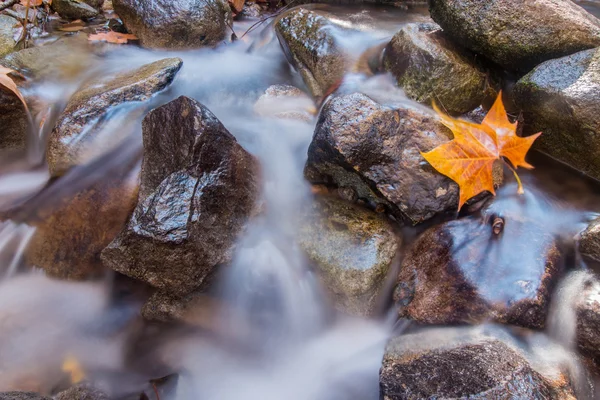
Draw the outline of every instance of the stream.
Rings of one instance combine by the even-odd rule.
[[[59,54],[22,92],[28,100],[35,98],[33,131],[23,152],[3,150],[0,160],[0,391],[32,391],[51,396],[79,382],[73,373],[83,371],[86,380],[110,395],[110,399],[327,400],[380,400],[380,369],[389,339],[396,338],[415,349],[425,344],[437,346],[470,337],[495,337],[521,350],[535,368],[559,379],[567,368],[577,399],[597,399],[595,377],[576,354],[574,297],[600,268],[593,261],[582,258],[573,238],[600,214],[600,187],[597,182],[543,154],[531,152],[527,159],[536,169],[518,171],[526,192],[518,196],[512,172],[505,168],[504,181],[493,199],[435,218],[417,226],[399,225],[393,230],[404,239],[370,316],[348,315],[335,306],[312,263],[297,242],[303,210],[310,208],[323,190],[336,196],[336,189],[323,189],[305,180],[304,169],[322,105],[299,97],[271,107],[302,112],[306,119],[280,119],[256,112],[256,102],[271,85],[291,85],[308,91],[300,75],[290,65],[274,31],[275,18],[244,34],[258,20],[250,18],[232,24],[239,40],[216,47],[194,50],[148,50],[136,45],[87,44],[86,31],[104,23],[93,21],[81,32],[50,31],[50,36],[35,39],[36,46],[47,45],[56,39],[68,40],[69,57]],[[211,276],[210,289],[204,289],[186,323],[168,324],[142,321],[140,310],[155,290],[148,284],[107,269],[91,278],[69,273],[68,279],[53,279],[62,266],[45,271],[27,257],[40,232],[58,232],[68,238],[69,228],[53,231],[44,220],[71,199],[75,211],[84,193],[105,191],[123,205],[136,196],[143,156],[142,121],[149,111],[185,95],[208,108],[246,151],[257,158],[261,171],[259,209],[237,239],[230,263]],[[508,278],[473,272],[472,280],[486,288],[481,293],[491,305],[516,301],[508,288],[513,275],[518,275],[547,255],[538,240],[542,235],[553,235],[563,250],[564,275],[550,290],[554,294],[545,329],[527,330],[486,317],[473,326],[440,320],[431,327],[398,315],[398,299],[391,300],[400,262],[428,228],[450,221],[465,223],[452,232],[467,242],[457,246],[480,246],[479,229],[487,229],[490,216],[502,218],[505,226],[501,240],[489,242],[485,258],[494,257],[489,265],[507,267]],[[175,56],[184,61],[172,84],[145,100],[124,102],[83,128],[84,160],[58,177],[50,175],[44,158],[49,135],[73,94],[89,79],[107,79],[150,63]],[[399,8],[320,5],[302,6],[329,17],[337,44],[356,60],[369,49],[385,43],[406,24],[425,21],[428,6],[414,5]],[[358,71],[347,71],[336,93],[361,93],[390,108],[412,104],[390,74]],[[53,217],[77,229],[78,224],[93,226],[98,236],[118,234],[126,223],[119,213],[88,206],[70,216]],[[579,2],[592,14],[600,16],[600,6],[594,1]],[[90,247],[78,250],[97,262],[100,250]],[[130,188],[112,195],[108,187]],[[93,132],[93,141],[86,142],[86,131]],[[51,247],[42,247],[39,254],[49,254]]]

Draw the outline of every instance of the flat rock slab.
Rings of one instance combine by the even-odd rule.
[[[140,192],[137,206],[126,228],[102,253],[103,262],[112,269],[145,282],[172,295],[183,296],[200,287],[204,281],[214,273],[217,266],[230,260],[232,249],[238,235],[254,211],[260,188],[258,161],[243,149],[212,113],[199,103],[186,97],[181,97],[150,112],[143,121],[143,140],[144,148]]]

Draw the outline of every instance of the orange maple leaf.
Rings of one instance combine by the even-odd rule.
[[[486,190],[495,195],[493,183],[493,165],[495,161],[504,158],[508,160],[519,185],[519,193],[523,193],[522,185],[514,169],[520,166],[529,169],[534,168],[525,161],[525,156],[533,143],[541,133],[522,138],[516,135],[517,123],[510,123],[501,98],[501,92],[481,124],[453,118],[441,112],[434,102],[433,107],[441,118],[441,122],[453,132],[455,139],[421,155],[439,172],[454,180],[459,186],[460,190],[459,203],[459,210],[467,200]]]
[[[120,44],[124,44],[128,42],[128,40],[136,40],[138,39],[135,35],[131,34],[125,34],[117,32],[111,31],[109,32],[94,34],[89,35],[88,40],[91,41],[105,41],[111,43]]]

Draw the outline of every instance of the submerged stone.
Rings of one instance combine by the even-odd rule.
[[[545,62],[519,80],[514,88],[513,96],[515,103],[524,114],[524,134],[542,132],[534,147],[596,179],[600,179],[600,117],[600,48],[584,51],[565,57]]]
[[[113,107],[128,102],[138,102],[147,100],[155,94],[170,85],[182,65],[182,60],[178,58],[168,58],[145,65],[135,70],[122,73],[110,78],[88,83],[71,98],[63,113],[59,118],[49,138],[46,154],[50,171],[53,176],[59,176],[65,173],[69,168],[82,164],[100,154],[103,149],[110,148],[97,137],[103,123],[103,119]]]
[[[136,209],[126,228],[102,253],[103,262],[114,270],[143,281],[172,295],[183,296],[198,288],[214,273],[217,266],[230,261],[232,248],[238,235],[254,211],[259,191],[258,161],[243,149],[212,113],[201,104],[186,97],[181,97],[150,112],[143,121],[143,136],[144,148],[140,192]]]
[[[227,0],[187,0],[183,1],[163,0],[154,0],[150,2],[135,0],[113,0],[114,10],[122,19],[128,30],[139,38],[142,45],[149,48],[180,49],[190,49],[208,46],[213,46],[224,40],[231,32],[229,28],[232,24],[232,13]]]
[[[435,215],[457,207],[458,201],[458,187],[453,181],[437,172],[425,161],[419,152],[426,152],[450,140],[450,133],[433,114],[423,108],[408,106],[394,109],[380,105],[365,95],[357,93],[334,98],[325,105],[321,112],[312,142],[309,148],[305,174],[310,182],[353,188],[358,197],[374,208],[379,207],[389,212],[397,218],[416,224],[426,221]]]
[[[436,24],[409,24],[396,33],[385,49],[384,58],[384,67],[395,76],[399,84],[410,98],[430,106],[434,100],[448,112],[454,114],[462,114],[472,110],[480,105],[483,101],[485,94],[487,80],[486,75],[475,63],[475,56],[457,46],[447,39]]]
[[[479,215],[448,222],[429,229],[419,237],[403,260],[394,293],[394,301],[399,311],[399,315],[426,324],[447,324],[478,323],[490,320],[537,329],[544,329],[551,295],[562,274],[562,256],[553,234],[541,223],[528,216],[527,212],[492,206]]]
[[[350,66],[350,61],[336,41],[334,34],[335,27],[326,17],[315,12],[304,8],[297,8],[287,13],[276,23],[275,28],[279,41],[288,59],[300,74],[313,97],[320,99],[324,97],[330,89],[339,83]]]
[[[305,93],[296,87],[288,85],[271,85],[257,101],[254,106],[254,111],[259,115],[263,117],[270,117],[280,119],[288,119],[309,122],[313,120],[317,111],[313,100]]]
[[[512,70],[527,71],[543,61],[571,54],[581,50],[600,46],[600,21],[570,0],[539,0],[533,1],[511,0],[493,0],[489,1],[471,0],[429,0],[429,8],[431,16],[456,43],[488,58],[506,69]]]
[[[326,197],[318,197],[302,215],[298,238],[299,244],[313,264],[324,285],[329,292],[337,309],[348,314],[364,316],[371,315],[376,311],[376,304],[401,241],[396,235],[389,221],[385,216],[338,199]]]

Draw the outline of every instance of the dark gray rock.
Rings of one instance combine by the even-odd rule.
[[[143,281],[172,295],[182,296],[200,287],[214,272],[218,265],[229,261],[233,244],[249,217],[253,214],[259,190],[259,174],[257,161],[239,145],[235,139],[209,110],[192,99],[181,97],[150,112],[143,121],[144,149],[140,191],[137,207],[127,227],[102,253],[103,262],[114,270]]]
[[[120,16],[128,30],[139,38],[143,47],[154,48],[177,49],[190,49],[216,45],[228,37],[231,32],[229,27],[232,23],[232,11],[226,0],[157,0],[149,1],[127,0],[113,0],[114,11]]]
[[[600,281],[595,277],[589,274],[583,283],[583,287],[577,288],[578,292],[576,304],[575,303],[577,320],[576,331],[576,340],[577,346],[581,354],[589,360],[596,368],[600,368]]]
[[[545,62],[518,81],[514,88],[513,95],[515,103],[523,113],[525,134],[542,132],[534,147],[596,179],[600,179],[600,103],[600,49],[583,51],[566,57]]]
[[[388,400],[445,399],[452,400],[483,399],[575,399],[566,379],[553,382],[535,370],[518,350],[493,337],[470,337],[449,339],[454,332],[432,331],[398,337],[391,339],[386,349],[380,374],[381,399]]]
[[[429,229],[419,237],[403,260],[394,293],[394,301],[401,317],[406,317],[425,324],[477,323],[490,320],[541,330],[545,325],[551,295],[563,272],[562,255],[553,235],[544,225],[519,210],[497,208],[493,206],[484,210],[481,215],[448,222]]]
[[[59,14],[62,18],[75,20],[78,19],[90,19],[100,15],[100,10],[103,0],[100,2],[96,0],[54,0],[52,3],[52,7],[55,12]]]
[[[333,29],[338,29],[326,17],[315,12],[304,8],[297,8],[285,14],[275,25],[276,34],[287,58],[300,74],[313,97],[319,99],[323,98],[330,88],[338,84],[351,65],[351,61],[338,44],[333,33]]]
[[[61,392],[54,396],[54,400],[110,400],[110,397],[106,393],[99,389],[91,385],[87,384],[79,384]]]
[[[304,250],[331,295],[337,309],[348,314],[365,316],[374,314],[377,301],[401,241],[396,235],[389,221],[385,216],[338,199],[327,197],[319,197],[302,215],[298,238],[300,247]]]
[[[429,0],[430,15],[456,43],[484,56],[507,69],[527,71],[543,61],[567,55],[582,50],[600,46],[600,21],[570,0],[541,0],[533,1],[511,0]]]
[[[475,63],[475,56],[453,44],[435,24],[409,24],[396,33],[385,49],[384,58],[384,67],[395,76],[399,84],[410,98],[430,106],[434,100],[450,113],[455,114],[462,114],[472,110],[480,105],[483,101],[487,85],[486,75]]]
[[[419,153],[428,151],[451,139],[450,133],[433,114],[419,107],[393,109],[380,105],[363,94],[351,94],[332,99],[322,109],[312,142],[309,148],[305,174],[312,183],[334,184],[339,187],[349,187],[354,189],[360,199],[375,207],[383,208],[398,218],[417,224],[447,210],[456,209],[458,202],[458,187],[453,181],[434,170]]]
[[[70,168],[83,163],[98,155],[94,150],[101,146],[95,141],[102,122],[102,116],[106,114],[110,108],[126,102],[145,101],[168,86],[172,82],[182,65],[182,60],[178,58],[170,58],[151,63],[129,72],[123,73],[111,78],[98,81],[89,82],[71,98],[63,113],[59,118],[49,138],[46,154],[50,171],[53,176],[60,176]],[[87,125],[95,121],[101,121],[91,128]]]

